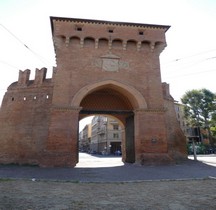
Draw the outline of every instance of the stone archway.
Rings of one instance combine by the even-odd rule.
[[[135,134],[134,123],[134,111],[141,108],[146,109],[147,107],[145,100],[141,94],[134,88],[112,80],[108,80],[106,81],[100,82],[83,87],[75,96],[72,101],[72,105],[81,107],[80,110],[80,114],[79,114],[81,118],[86,115],[91,114],[109,115],[113,116],[122,122],[125,128],[122,151],[123,157],[123,162],[127,162],[131,163],[135,162],[136,157],[135,145],[136,143],[134,138]]]
[[[89,94],[94,91],[108,87],[108,88],[113,89],[122,94],[123,95],[127,95],[127,97],[133,107],[134,111],[136,109],[147,109],[147,104],[142,94],[137,90],[133,87],[125,84],[124,83],[113,80],[104,80],[106,81],[101,81],[96,83],[90,84],[92,85],[87,85],[81,88],[75,95],[72,100],[71,105],[71,106],[76,107],[80,107],[81,102],[85,96]]]

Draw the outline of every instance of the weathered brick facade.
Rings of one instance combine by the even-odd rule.
[[[186,158],[186,149],[185,138],[177,122],[174,109],[174,102],[169,93],[169,88],[167,84],[161,82],[159,55],[166,46],[165,33],[170,26],[100,21],[55,17],[51,17],[51,22],[57,65],[53,72],[53,79],[46,79],[46,69],[37,70],[34,81],[29,80],[30,70],[20,71],[18,82],[11,84],[3,99],[0,115],[0,163],[37,164],[41,166],[75,166],[78,161],[78,134],[79,120],[90,114],[101,114],[115,116],[125,127],[125,133],[122,145],[123,161],[144,164],[157,164],[174,162]]]

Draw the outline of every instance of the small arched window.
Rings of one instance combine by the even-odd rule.
[[[128,40],[127,43],[126,49],[129,50],[137,50],[137,41],[133,40]]]
[[[84,40],[84,47],[95,47],[95,39],[91,37],[86,37]]]
[[[141,50],[144,51],[149,51],[150,49],[150,41],[145,40],[147,41],[142,41],[141,46]]]
[[[98,44],[98,48],[108,47],[108,43],[109,43],[108,39],[104,38],[100,38]]]
[[[69,42],[69,46],[77,48],[78,47],[80,47],[80,38],[76,36],[72,36],[74,37],[70,37]]]
[[[123,41],[119,39],[114,39],[112,42],[112,48],[115,49],[123,49]]]

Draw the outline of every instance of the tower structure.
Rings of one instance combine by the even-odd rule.
[[[160,64],[159,59],[160,54],[166,46],[165,34],[170,26],[93,20],[56,17],[50,17],[57,65],[52,79],[45,79],[46,69],[37,70],[35,81],[29,81],[29,70],[20,73],[19,81],[14,83],[9,87],[2,104],[0,116],[0,140],[4,147],[0,149],[0,162],[5,163],[11,162],[37,164],[44,166],[75,166],[78,161],[78,137],[79,120],[89,115],[104,115],[111,116],[118,120],[124,129],[122,145],[122,156],[124,162],[144,164],[155,164],[175,162],[186,158],[186,149],[185,138],[176,119],[173,99],[170,95],[168,84],[161,82]]]

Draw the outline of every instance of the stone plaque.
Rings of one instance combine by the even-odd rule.
[[[102,69],[105,71],[118,71],[119,69],[119,61],[118,59],[108,58],[103,58]]]
[[[118,71],[122,69],[129,69],[129,63],[125,61],[120,60],[120,57],[117,56],[110,53],[105,55],[104,55],[99,58],[95,59],[93,63],[96,67],[102,68],[103,71],[107,71],[114,72]]]
[[[101,56],[102,60],[102,69],[105,71],[118,71],[119,69],[119,57],[110,53],[104,56]]]

